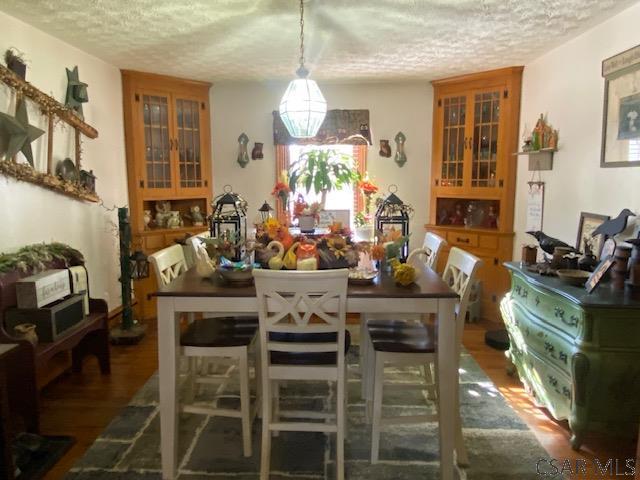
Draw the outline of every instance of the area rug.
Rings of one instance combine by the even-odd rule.
[[[465,352],[461,359],[460,375],[461,387],[461,410],[465,440],[471,465],[459,472],[459,478],[474,480],[537,479],[536,465],[539,460],[549,458],[530,430],[510,407],[473,358]],[[345,448],[346,455],[345,474],[348,480],[374,480],[437,479],[439,473],[437,424],[395,426],[390,430],[382,433],[379,464],[371,465],[370,460],[370,427],[364,420],[364,407],[360,393],[360,377],[356,346],[348,355],[349,373],[348,433]],[[65,478],[69,480],[161,480],[159,444],[158,379],[156,373],[112,422]],[[260,419],[253,423],[253,457],[246,458],[242,456],[240,419],[191,414],[181,414],[179,424],[179,480],[258,480],[260,457]],[[335,436],[318,433],[281,432],[272,442],[271,480],[335,479]],[[332,389],[328,384],[289,383],[282,387],[283,409],[324,409],[333,404]],[[427,401],[423,392],[409,389],[387,389],[384,398],[385,414],[424,414],[433,412],[433,403]],[[415,382],[419,374],[417,369],[389,370],[386,375],[394,383]],[[220,401],[219,406],[238,404],[236,385],[228,385],[225,391],[230,394]],[[212,395],[212,391],[202,391],[198,396],[203,400]]]
[[[56,464],[75,443],[75,439],[70,436],[31,436],[37,438],[37,447],[30,449],[24,445],[27,445],[19,439],[14,442],[14,453],[17,466],[20,470],[18,478],[21,480],[38,480],[44,477],[49,470]],[[24,437],[32,435],[29,434]]]

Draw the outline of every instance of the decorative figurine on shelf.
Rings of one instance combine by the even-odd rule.
[[[465,227],[470,228],[476,226],[475,221],[477,207],[475,203],[476,202],[470,202],[467,206],[467,212],[465,217],[464,222]]]
[[[438,221],[437,225],[446,225],[450,224],[450,218],[449,213],[446,208],[442,208],[439,213]]]
[[[255,142],[252,150],[251,157],[253,160],[262,159],[264,158],[263,149],[263,143],[257,142]]]
[[[166,227],[167,221],[171,213],[171,203],[168,201],[161,202],[156,202],[155,207],[156,212],[155,219],[156,227],[161,228]]]
[[[498,228],[498,219],[497,214],[493,205],[488,206],[488,212],[484,219],[483,224],[482,222],[483,227],[488,228],[494,229]]]
[[[95,184],[96,178],[94,174],[93,175],[93,170],[85,171],[87,170],[80,170],[80,183],[82,187],[91,192],[95,194]]]
[[[464,225],[465,223],[465,217],[463,211],[462,205],[458,203],[458,204],[455,205],[455,211],[453,215],[450,219],[450,224],[453,225]]]
[[[558,141],[558,130],[552,130],[549,140],[548,148],[555,150],[557,149]]]
[[[396,152],[394,160],[399,167],[403,167],[407,160],[406,155],[404,151],[404,146],[406,141],[406,137],[401,131],[396,134],[394,139],[396,143]]]
[[[531,140],[529,148],[526,139],[523,147],[523,151],[537,151],[543,149],[549,149],[556,150],[558,143],[558,130],[554,130],[547,122],[544,117],[544,114],[541,114],[531,134]]]
[[[194,205],[190,207],[190,213],[184,216],[191,220],[193,226],[204,226],[205,219],[198,205]]]
[[[547,235],[541,231],[527,231],[526,233],[533,236],[538,241],[539,245],[542,250],[550,255],[553,255],[556,248],[559,247],[567,249],[566,253],[580,253],[575,248],[560,240]]]
[[[152,220],[151,211],[152,210],[144,210],[143,221],[145,231],[146,230],[150,229],[150,224]]]
[[[589,272],[593,271],[598,264],[599,263],[596,257],[593,253],[593,239],[586,236],[584,236],[584,253],[578,261],[578,267],[580,270],[589,271]]]
[[[68,82],[66,96],[65,105],[73,110],[82,118],[84,118],[82,104],[88,102],[88,94],[87,90],[88,84],[80,81],[79,76],[78,67],[76,66],[71,70],[66,68]]]
[[[380,139],[380,147],[379,154],[381,157],[390,158],[392,154],[391,147],[389,141],[389,140]]]
[[[26,62],[24,59],[24,54],[16,49],[11,47],[10,49],[6,50],[4,57],[7,68],[14,73],[23,80],[26,80]]]
[[[592,233],[592,238],[602,233],[606,238],[610,238],[622,232],[626,229],[629,216],[636,216],[630,209],[624,208],[617,217],[604,222],[595,229]]]
[[[175,229],[179,228],[183,226],[183,221],[180,215],[180,211],[171,211],[170,213],[169,211],[169,216],[166,221],[166,226],[171,229]]]
[[[249,141],[248,136],[243,132],[238,138],[238,152],[237,161],[239,165],[244,169],[249,162],[249,157],[247,151],[247,145]]]

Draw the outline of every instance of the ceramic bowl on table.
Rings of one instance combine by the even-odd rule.
[[[590,273],[582,270],[570,269],[558,269],[557,272],[558,277],[562,282],[572,286],[583,287],[590,275]]]
[[[245,286],[253,284],[253,267],[248,265],[246,268],[218,267],[216,270],[221,277],[229,284],[233,286]]]

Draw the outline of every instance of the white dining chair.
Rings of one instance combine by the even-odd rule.
[[[427,390],[434,393],[438,390],[432,382],[437,382],[435,364],[437,359],[436,350],[435,325],[420,323],[368,322],[367,327],[367,335],[371,354],[370,365],[373,369],[373,380],[369,385],[367,395],[367,416],[372,419],[371,463],[378,462],[381,431],[390,425],[420,423],[439,420],[438,415],[382,417],[384,381],[384,367],[389,366],[418,366],[424,377],[424,382],[414,386],[422,390]],[[465,318],[472,286],[482,261],[473,255],[453,246],[450,252],[442,279],[459,295],[460,299],[456,306],[456,317]],[[463,466],[469,464],[462,436],[461,423],[459,417],[456,439],[456,452],[458,465]],[[456,342],[459,356],[462,342],[464,321],[457,321]],[[410,388],[410,385],[402,384],[402,388]]]
[[[343,269],[322,271],[284,271],[253,270],[258,302],[262,389],[262,438],[260,480],[269,479],[272,434],[281,431],[323,432],[336,434],[336,479],[344,480],[344,445],[346,405],[346,380],[345,354],[348,341],[345,326],[348,270]],[[335,383],[336,414],[313,412],[286,412],[279,409],[279,383],[285,381],[318,381]],[[325,422],[308,421],[324,417]]]
[[[189,386],[186,397],[181,404],[181,411],[189,413],[196,413],[208,415],[240,418],[242,423],[243,453],[246,458],[252,456],[251,433],[251,425],[255,416],[258,402],[251,409],[250,400],[250,385],[249,350],[255,343],[257,328],[255,320],[231,317],[194,319],[192,315],[186,329],[180,336],[180,354],[190,359],[188,373]],[[158,286],[166,285],[187,269],[182,246],[175,245],[149,255],[150,260],[155,269]],[[222,394],[236,366],[232,365],[222,376],[209,375],[210,366],[209,362],[203,362],[202,368],[197,368],[196,362],[197,358],[208,359],[230,359],[236,363],[239,374],[240,400],[240,409],[218,408],[218,399]],[[211,403],[194,402],[196,384],[219,384],[215,397]],[[256,374],[260,367],[256,361]]]
[[[440,255],[447,243],[445,239],[431,232],[427,232],[425,235],[422,247],[412,250],[409,255],[407,261],[416,257],[420,258],[426,266],[434,270],[436,270]]]
[[[369,364],[370,362],[369,358],[372,354],[366,326],[368,323],[373,322],[378,325],[387,324],[391,323],[395,324],[407,322],[422,322],[428,319],[416,314],[407,314],[399,315],[390,320],[387,314],[370,314],[362,314],[360,324],[360,362],[362,382],[362,396],[365,397],[372,381],[373,369]],[[424,238],[422,247],[412,250],[408,256],[407,263],[420,262],[435,271],[437,267],[440,256],[447,243],[445,239],[431,232],[426,232]],[[426,370],[427,381],[432,372],[431,370]],[[429,390],[429,398],[434,398],[433,390]]]

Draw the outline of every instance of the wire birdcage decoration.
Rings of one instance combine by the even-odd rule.
[[[397,185],[390,185],[389,190],[389,195],[377,202],[377,209],[375,215],[375,223],[376,231],[383,235],[392,229],[400,232],[403,237],[409,236],[410,232],[409,226],[410,218],[413,214],[413,206],[406,204],[396,195],[397,189]],[[406,241],[401,248],[401,261],[406,261],[409,247]]]
[[[210,217],[210,232],[212,238],[224,238],[229,240],[234,243],[239,243],[247,238],[247,202],[238,194],[234,193],[230,185],[225,185],[223,193],[215,198],[212,203],[212,214]],[[242,255],[242,249],[238,247],[234,256],[231,260],[239,261]]]

